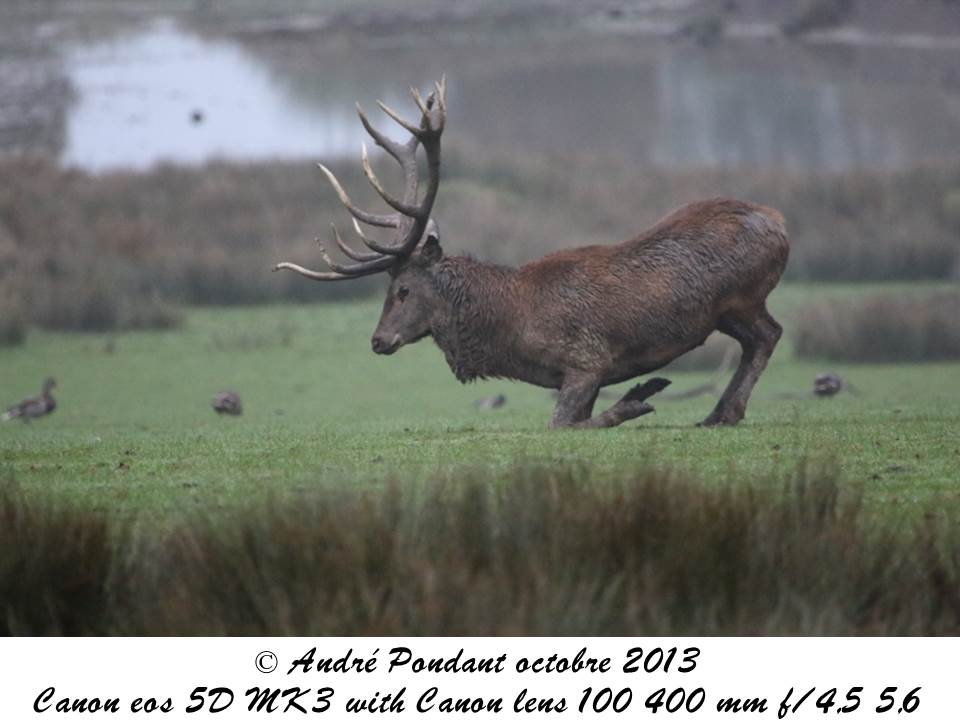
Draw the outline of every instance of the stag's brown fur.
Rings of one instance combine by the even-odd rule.
[[[618,245],[582,247],[557,253],[515,269],[485,264],[466,257],[439,258],[435,249],[432,259],[420,251],[396,269],[374,344],[382,352],[394,352],[400,345],[430,334],[443,351],[454,374],[463,382],[486,377],[504,377],[562,390],[552,424],[596,426],[651,411],[636,395],[621,402],[612,416],[587,423],[599,388],[654,371],[703,342],[715,329],[735,337],[744,348],[740,368],[706,424],[733,424],[742,418],[750,392],[782,332],[765,308],[766,297],[779,281],[787,260],[788,244],[782,216],[773,209],[729,199],[714,199],[690,204],[669,215],[639,237]],[[405,329],[419,324],[400,309],[411,297],[434,296],[426,325],[407,339]],[[396,294],[402,286],[408,294],[401,303]]]
[[[654,410],[645,400],[670,383],[657,377],[633,388],[611,408],[591,418],[599,388],[654,371],[703,342],[715,329],[736,338],[743,348],[740,364],[732,380],[704,424],[734,424],[742,419],[750,393],[781,335],[781,328],[766,310],[766,299],[785,269],[789,251],[783,217],[773,209],[735,200],[720,198],[693,203],[673,212],[637,238],[614,246],[589,246],[557,253],[515,269],[478,262],[468,257],[444,258],[438,232],[430,215],[439,184],[440,140],[446,118],[445,83],[442,79],[425,101],[415,89],[412,95],[421,112],[420,124],[409,123],[381,104],[385,112],[412,134],[403,146],[378,132],[360,110],[360,120],[369,133],[403,168],[406,181],[403,199],[392,196],[376,179],[364,153],[364,170],[375,190],[397,213],[379,216],[356,207],[330,171],[322,168],[355,221],[395,230],[394,242],[385,245],[366,237],[355,223],[359,236],[371,252],[355,251],[334,231],[335,243],[357,264],[339,265],[325,256],[331,271],[318,272],[287,262],[276,265],[318,281],[340,281],[388,270],[392,279],[372,344],[373,351],[389,355],[402,346],[432,335],[459,381],[489,377],[506,377],[560,390],[551,425],[565,427],[610,427]],[[417,147],[426,151],[428,188],[418,202]]]

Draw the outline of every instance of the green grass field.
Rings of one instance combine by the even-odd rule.
[[[654,402],[658,413],[607,431],[548,431],[553,401],[547,391],[518,383],[489,382],[461,387],[430,340],[383,358],[369,351],[369,338],[379,313],[379,302],[193,310],[183,331],[110,335],[32,332],[22,347],[0,350],[0,403],[10,403],[36,391],[45,374],[59,379],[57,413],[33,424],[7,423],[0,427],[0,472],[24,488],[92,508],[162,519],[191,508],[219,508],[330,485],[373,485],[390,476],[407,482],[468,465],[496,474],[519,464],[584,463],[600,472],[647,465],[670,467],[710,482],[736,476],[766,481],[784,476],[805,461],[835,463],[845,482],[864,484],[869,504],[907,509],[920,503],[957,500],[960,462],[960,363],[842,366],[794,360],[790,343],[790,316],[804,302],[877,290],[879,286],[787,285],[775,291],[770,308],[786,327],[785,338],[753,395],[746,420],[737,428],[699,429],[693,425],[708,412],[714,398]],[[834,370],[854,383],[861,396],[842,394],[832,399],[784,397],[809,391],[815,372]],[[246,407],[243,418],[217,417],[209,406],[210,396],[223,387],[239,391]],[[472,401],[500,391],[508,396],[507,406],[496,411],[478,411]],[[678,391],[705,382],[709,373],[668,373]],[[885,286],[890,291],[921,292],[923,285]]]

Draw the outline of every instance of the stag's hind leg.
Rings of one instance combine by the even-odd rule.
[[[645,401],[669,385],[671,381],[660,378],[654,378],[634,387],[612,406],[597,416],[590,417],[599,389],[599,383],[591,378],[572,378],[565,379],[550,427],[565,427],[582,429],[614,427],[634,418],[653,412],[654,408]]]
[[[770,315],[764,305],[747,312],[729,313],[721,318],[718,330],[736,339],[742,347],[740,363],[734,375],[714,409],[701,424],[705,426],[723,425],[736,425],[744,416],[747,403],[753,388],[767,364],[782,333],[782,327]]]

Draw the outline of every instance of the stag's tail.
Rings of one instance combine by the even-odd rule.
[[[10,409],[12,410],[8,410],[1,415],[0,416],[0,422],[5,422],[13,419],[19,416],[15,409]]]

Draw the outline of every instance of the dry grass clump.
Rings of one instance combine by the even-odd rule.
[[[31,321],[48,328],[86,330],[171,327],[179,323],[175,303],[222,304],[343,297],[368,293],[377,281],[328,284],[308,283],[289,274],[270,273],[273,263],[286,256],[311,264],[320,258],[313,239],[333,216],[335,199],[324,193],[322,179],[310,163],[213,164],[197,169],[164,166],[144,175],[125,171],[96,177],[77,171],[65,171],[46,160],[23,159],[0,162],[0,259],[5,260],[0,275],[15,277]]]
[[[32,290],[33,296],[31,318],[34,323],[47,329],[87,331],[95,332],[112,330],[118,327],[120,314],[117,294],[102,278],[82,277],[69,277],[53,281],[45,288]]]
[[[116,632],[129,634],[462,635],[511,634],[942,634],[960,632],[960,552],[954,525],[938,521],[932,509],[924,522],[907,528],[864,511],[857,493],[843,489],[833,473],[799,471],[781,483],[700,483],[663,470],[639,469],[613,478],[593,476],[588,470],[557,466],[519,468],[497,480],[464,470],[409,486],[394,481],[375,489],[332,489],[233,512],[222,518],[191,516],[164,533],[104,547],[108,534],[82,511],[64,515],[35,511],[19,497],[4,499],[8,521],[2,525],[0,617],[16,618],[8,632]]]
[[[856,495],[843,495],[835,479],[801,474],[779,491],[759,491],[744,487],[709,488],[664,472],[640,471],[606,485],[570,469],[525,469],[493,485],[485,478],[467,476],[433,481],[420,497],[394,486],[375,496],[352,492],[305,505],[297,516],[278,505],[259,516],[233,520],[224,535],[211,527],[189,529],[169,540],[166,562],[154,564],[156,579],[141,585],[143,613],[134,626],[136,632],[282,634],[579,634],[928,633],[960,630],[960,606],[948,599],[960,589],[956,556],[944,557],[927,536],[901,541],[892,529],[871,528]],[[164,593],[171,586],[190,590]]]
[[[145,294],[132,294],[123,289],[111,287],[110,278],[94,277],[72,277],[53,282],[43,290],[35,290],[32,306],[32,321],[42,327],[55,330],[101,332],[121,330],[166,330],[181,327],[184,320],[184,314],[181,308],[161,298],[157,293]]]
[[[27,315],[25,306],[22,299],[8,286],[0,281],[0,347],[20,345],[25,340],[27,332]]]
[[[960,292],[940,292],[921,297],[900,297],[888,294],[878,295],[863,299],[814,304],[806,307],[800,312],[792,335],[796,354],[800,356],[854,362],[906,362],[960,360]]]
[[[113,534],[117,529],[103,516],[25,497],[17,487],[7,480],[0,484],[0,635],[30,635],[99,634],[107,632],[110,626],[108,607],[111,575],[124,541]]]
[[[23,159],[0,162],[0,279],[16,278],[30,320],[46,327],[99,330],[148,325],[162,328],[175,323],[176,311],[158,312],[159,303],[230,304],[334,299],[367,295],[383,287],[382,276],[341,283],[310,283],[291,273],[270,273],[275,261],[288,258],[309,265],[322,265],[314,240],[336,218],[347,231],[343,210],[317,170],[308,162],[211,163],[199,168],[162,166],[148,173],[117,172],[99,176],[59,169],[50,161]],[[786,216],[793,246],[786,276],[806,280],[882,280],[950,277],[960,266],[956,194],[960,184],[960,167],[824,177],[713,171],[695,172],[639,171],[621,159],[588,155],[553,157],[486,148],[481,152],[454,145],[445,149],[443,186],[436,207],[448,253],[468,252],[490,261],[517,264],[569,246],[624,241],[684,202],[717,195],[731,195],[775,206]],[[353,198],[376,207],[355,162],[332,163]],[[396,171],[388,165],[379,168],[389,183]]]
[[[5,346],[13,346],[22,344],[26,337],[27,327],[23,314],[17,309],[13,309],[14,315],[7,315],[11,310],[5,307],[0,313],[0,347]]]
[[[960,185],[959,167],[950,169],[919,169],[892,174],[861,174],[821,179],[800,184],[792,188],[773,180],[769,193],[758,190],[754,197],[769,202],[782,210],[787,218],[792,240],[791,258],[787,273],[788,277],[807,280],[834,281],[946,279],[951,277],[960,255],[955,224],[943,199],[946,192]]]
[[[182,308],[164,300],[157,293],[149,296],[134,296],[127,299],[120,307],[118,329],[143,330],[167,330],[179,328],[183,325],[185,316]]]

